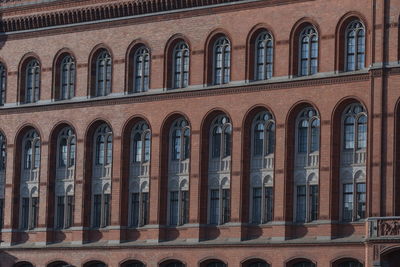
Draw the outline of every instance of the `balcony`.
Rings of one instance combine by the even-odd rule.
[[[149,175],[149,166],[150,166],[149,162],[142,163],[138,162],[134,162],[131,166],[130,171],[130,177],[148,177]]]
[[[59,180],[73,180],[75,176],[75,166],[71,166],[73,167],[65,168],[66,167],[57,168],[56,173],[56,179]]]
[[[189,166],[190,162],[189,159],[187,159],[183,161],[170,161],[169,166],[169,173],[174,174],[188,174],[189,172]]]
[[[368,220],[369,224],[369,233],[368,237],[372,239],[393,239],[400,240],[400,217],[377,217],[373,218],[369,218]]]
[[[93,169],[93,177],[96,178],[111,178],[111,165],[95,165]]]

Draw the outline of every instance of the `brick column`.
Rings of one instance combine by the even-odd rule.
[[[240,214],[242,194],[241,187],[241,161],[242,139],[242,133],[240,127],[234,127],[232,137],[232,145],[231,168],[231,183],[230,181],[231,189],[231,222],[235,223],[239,223],[241,221]]]
[[[113,156],[112,167],[111,184],[112,182],[111,191],[111,227],[114,233],[107,238],[116,241],[120,240],[120,227],[121,223],[120,202],[120,195],[121,189],[120,185],[121,181],[121,160],[122,142],[121,136],[114,136],[113,141]]]
[[[77,243],[81,243],[83,240],[83,206],[85,202],[84,197],[84,193],[83,182],[85,166],[85,159],[84,155],[85,147],[83,139],[77,139],[77,145],[76,143],[77,148],[75,173],[74,200],[73,228],[75,230],[73,233],[73,242]]]
[[[191,133],[191,144],[190,163],[189,186],[189,194],[190,192],[189,199],[189,223],[197,226],[200,222],[200,213],[199,209],[200,205],[200,198],[205,196],[201,196],[200,191],[201,186],[200,181],[200,154],[200,130],[195,130],[193,129]],[[192,238],[199,239],[199,229],[197,228],[196,235]]]
[[[151,153],[150,181],[149,196],[150,200],[149,221],[150,227],[154,228],[158,228],[159,224],[160,216],[159,212],[160,202],[160,158],[160,148],[161,144],[160,143],[161,139],[159,133],[153,132],[151,146],[152,146]],[[153,234],[150,235],[149,239],[159,239],[159,229],[155,229]],[[158,129],[157,126],[153,126],[153,129]]]
[[[48,210],[47,203],[48,193],[47,188],[48,190],[48,180],[49,176],[48,174],[49,144],[48,140],[44,140],[41,136],[41,160],[40,169],[38,194],[39,198],[39,206],[38,221],[37,228],[39,228],[39,232],[34,242],[45,243],[47,239],[47,231],[46,226],[47,218],[53,210]]]

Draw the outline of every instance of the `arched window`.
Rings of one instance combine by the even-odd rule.
[[[148,91],[149,87],[150,69],[150,55],[149,50],[147,47],[143,46],[139,48],[138,48],[134,55],[134,88],[134,92],[144,92]]]
[[[358,20],[350,22],[346,29],[346,48],[345,46],[346,56],[345,60],[346,64],[346,71],[353,71],[365,68],[365,28],[363,24]]]
[[[363,267],[363,264],[359,263],[361,262],[355,261],[345,261],[347,262],[343,262],[338,265],[338,267]]]
[[[111,89],[112,67],[112,59],[110,53],[106,50],[102,50],[98,55],[96,59],[96,73],[95,96],[105,96],[111,93]]]
[[[6,140],[3,134],[0,133],[0,229],[4,228],[3,227],[4,221],[4,209],[5,189],[5,185],[6,157]]]
[[[210,127],[210,148],[208,177],[209,181],[209,224],[224,224],[230,220],[230,173],[232,138],[232,126],[229,118],[225,115],[221,114],[215,118]]]
[[[296,138],[297,148],[295,154],[295,168],[294,172],[295,194],[295,220],[298,222],[307,222],[317,220],[319,212],[319,188],[318,184],[319,166],[319,150],[320,128],[320,122],[319,115],[315,109],[311,107],[307,107],[302,110],[297,117],[296,122]]]
[[[312,75],[317,73],[318,69],[318,34],[313,26],[308,26],[304,28],[300,34],[300,40],[299,38],[300,46],[300,50],[299,75],[302,76]]]
[[[213,76],[213,84],[216,85],[225,84],[230,82],[231,54],[231,45],[229,40],[225,37],[221,37],[216,40],[214,44],[213,55],[213,67],[214,65],[213,71],[214,75]]]
[[[260,80],[271,79],[273,72],[273,42],[272,35],[266,31],[262,31],[257,37],[255,42],[255,46],[256,50],[255,57],[256,66],[255,67],[255,80]]]
[[[71,227],[73,222],[74,198],[74,192],[73,188],[74,186],[76,154],[76,139],[75,134],[71,127],[66,127],[61,130],[58,136],[58,153],[56,175],[56,197],[55,224],[57,229],[66,229]]]
[[[182,225],[188,223],[189,217],[189,200],[188,187],[190,156],[190,127],[188,122],[183,118],[179,118],[173,122],[170,131],[170,153],[168,177],[169,204],[168,207],[168,225]]]
[[[148,224],[149,206],[149,192],[148,194],[150,153],[151,147],[151,132],[146,122],[141,121],[132,128],[131,137],[131,142],[132,146],[131,153],[132,162],[130,172],[130,184],[129,188],[130,194],[130,208],[129,225],[132,227],[139,227]]]
[[[360,103],[355,103],[348,106],[344,111],[342,118],[342,125],[343,132],[342,137],[341,170],[342,210],[342,221],[353,221],[366,218],[366,180],[365,176],[366,172],[367,130],[367,114],[364,107]]]
[[[40,165],[40,138],[35,130],[30,130],[24,136],[22,144],[22,154],[23,156],[21,181],[20,186],[21,207],[20,212],[20,229],[24,230],[36,228],[38,220],[39,199],[38,196],[39,179]]]
[[[175,47],[173,51],[173,87],[176,88],[185,88],[188,86],[189,80],[189,66],[190,54],[189,47],[185,42],[181,41]]]
[[[25,84],[25,96],[24,94],[25,99],[24,103],[33,103],[38,101],[39,100],[40,90],[40,66],[39,62],[35,59],[31,59],[26,66],[25,73],[26,77]]]
[[[251,216],[250,221],[253,223],[259,224],[268,222],[272,220],[273,212],[273,178],[275,135],[275,122],[270,112],[264,111],[257,114],[254,119],[252,125],[252,140],[251,167],[251,185],[250,189],[251,207]]]
[[[97,129],[94,136],[95,147],[94,160],[94,164],[92,186],[93,209],[92,216],[92,226],[96,228],[109,226],[110,222],[111,196],[111,181],[112,159],[112,132],[107,124],[102,124]]]
[[[0,63],[0,106],[4,105],[5,101],[6,83],[7,71],[4,65]]]
[[[301,261],[303,262],[299,262],[295,264],[294,263],[292,267],[315,267],[315,264],[311,262],[307,261]]]
[[[59,99],[63,100],[70,99],[75,96],[75,83],[76,69],[75,62],[74,58],[70,55],[65,55],[61,61],[60,66],[60,82],[59,89],[60,87]]]

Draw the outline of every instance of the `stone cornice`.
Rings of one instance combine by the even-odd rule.
[[[131,0],[129,1],[120,1],[107,4],[104,3],[90,6],[83,6],[79,8],[61,9],[55,11],[24,16],[5,18],[1,21],[1,32],[10,33],[41,29],[46,29],[69,25],[73,26],[79,24],[93,22],[101,22],[116,19],[130,18],[140,16],[159,14],[174,11],[185,11],[202,8],[224,6],[228,6],[240,4],[245,5],[279,5],[297,2],[313,1],[315,0],[215,0],[211,2],[210,0]],[[58,2],[69,2],[69,0],[63,1],[55,1]]]

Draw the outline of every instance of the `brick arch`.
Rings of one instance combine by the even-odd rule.
[[[61,62],[65,56],[69,55],[74,59],[75,65],[75,70],[77,70],[77,67],[78,63],[75,55],[72,50],[66,47],[64,47],[57,52],[53,60],[53,70],[52,74],[53,78],[52,83],[52,96],[51,96],[53,100],[57,100],[60,99],[60,77],[61,71],[60,66]],[[74,83],[75,85],[75,89],[77,88],[76,77],[78,75],[75,75],[75,79]]]
[[[174,64],[173,56],[173,52],[175,47],[178,43],[182,41],[186,43],[188,45],[189,51],[193,51],[191,49],[191,44],[189,40],[185,35],[178,33],[170,37],[165,46],[164,53],[164,88],[168,89],[172,89],[173,87],[172,74],[173,76],[173,62]],[[190,60],[191,55],[189,53],[189,83],[188,83],[190,86],[190,67],[192,60]]]
[[[330,159],[332,168],[330,177],[332,186],[332,190],[330,193],[330,201],[331,203],[330,208],[331,220],[338,220],[340,216],[339,211],[340,204],[339,201],[340,197],[338,188],[340,183],[340,162],[342,130],[342,115],[345,109],[350,105],[354,103],[360,103],[365,109],[368,115],[368,110],[365,104],[359,98],[352,96],[340,100],[336,105],[333,110],[331,120],[331,135],[332,139],[331,144],[331,153]],[[368,167],[367,169],[367,178],[368,176]]]
[[[297,76],[299,71],[299,37],[301,32],[305,27],[310,26],[314,26],[318,34],[319,45],[318,46],[318,54],[320,58],[321,52],[321,39],[322,33],[319,25],[313,18],[305,17],[297,21],[292,28],[290,33],[290,37],[289,66],[289,76]],[[318,63],[318,69],[319,67],[319,61]]]
[[[41,133],[39,129],[36,125],[32,124],[25,124],[18,130],[15,139],[14,146],[16,153],[14,153],[14,160],[13,169],[14,167],[13,173],[12,194],[13,202],[11,206],[11,227],[14,229],[18,229],[19,225],[19,221],[20,195],[21,171],[21,166],[23,158],[22,147],[22,142],[25,135],[31,130],[35,130],[38,134],[40,138],[41,144],[40,149],[42,154],[43,135]]]
[[[285,151],[286,159],[287,163],[285,167],[285,175],[286,179],[285,184],[285,191],[287,192],[284,201],[284,205],[285,209],[284,214],[284,221],[293,221],[293,204],[293,194],[294,190],[293,186],[294,182],[294,173],[295,149],[295,130],[297,126],[296,124],[296,120],[300,112],[305,108],[310,107],[314,108],[320,117],[320,121],[322,121],[321,114],[319,110],[315,104],[309,101],[299,101],[292,106],[289,111],[286,118],[285,127],[286,131],[285,135],[286,143]]]
[[[270,107],[263,104],[259,104],[253,106],[245,113],[244,118],[242,125],[242,129],[243,135],[241,159],[243,165],[243,169],[241,185],[242,195],[242,207],[250,207],[249,197],[250,183],[250,168],[251,148],[251,138],[252,124],[254,119],[257,114],[264,111],[268,111],[273,117],[275,120],[275,116]],[[242,222],[249,222],[249,209],[245,208],[241,208],[241,214]]]
[[[231,66],[235,65],[234,64],[233,62],[234,58],[232,54],[233,54],[233,46],[232,39],[233,41],[231,34],[225,30],[223,29],[218,28],[213,30],[209,33],[207,38],[205,42],[204,55],[205,56],[204,61],[204,84],[211,85],[213,81],[213,49],[215,41],[219,38],[224,36],[229,40],[231,47]]]
[[[47,192],[48,192],[46,201],[47,205],[46,223],[47,227],[54,228],[55,204],[55,184],[57,164],[58,137],[60,133],[63,129],[67,127],[71,127],[75,134],[76,146],[78,146],[78,137],[76,133],[76,129],[71,122],[65,121],[61,121],[56,124],[52,129],[50,133],[49,142],[49,151],[48,158],[49,170],[48,174],[49,176],[47,186]]]
[[[102,51],[106,51],[110,54],[111,58],[111,86],[110,93],[112,92],[113,86],[112,87],[113,80],[114,66],[115,62],[114,61],[115,59],[111,48],[107,45],[103,43],[96,45],[92,50],[89,55],[88,64],[88,86],[87,95],[90,96],[95,96],[95,94],[96,86],[95,88],[96,80],[95,82],[96,76],[96,60],[98,56]]]
[[[40,71],[39,72],[39,98],[40,100],[41,88],[42,64],[40,59],[38,55],[36,53],[30,52],[22,56],[18,66],[18,87],[17,102],[22,103],[26,102],[25,101],[25,93],[26,87],[25,89],[26,71],[26,67],[28,63],[32,60],[37,60],[39,64]]]
[[[200,196],[199,207],[200,213],[199,224],[207,224],[207,218],[208,188],[208,172],[209,150],[209,134],[212,121],[219,115],[224,114],[230,119],[232,126],[232,140],[234,133],[234,123],[229,113],[225,110],[221,108],[216,108],[209,111],[203,118],[201,122],[200,131],[200,142],[199,146],[200,150],[200,186]]]
[[[84,159],[86,167],[83,176],[83,208],[81,213],[83,223],[83,227],[90,227],[91,211],[91,200],[92,202],[91,194],[92,194],[91,190],[93,166],[93,149],[95,144],[93,139],[95,132],[97,128],[104,124],[108,125],[108,126],[113,134],[113,139],[112,137],[113,143],[115,138],[115,133],[110,123],[103,119],[97,119],[90,124],[87,128],[85,135],[84,144]],[[114,152],[113,155],[114,158]]]
[[[256,47],[255,43],[256,39],[261,32],[265,31],[271,34],[273,43],[273,62],[275,62],[275,53],[276,41],[274,37],[275,36],[276,36],[273,30],[272,31],[272,27],[264,23],[260,23],[260,24],[255,25],[250,31],[247,37],[246,42],[246,80],[255,80],[255,53]],[[273,66],[273,73],[275,68]]]
[[[133,80],[135,64],[134,59],[134,55],[139,48],[143,46],[147,48],[149,52],[149,78],[150,76],[149,83],[149,89],[151,88],[152,66],[152,62],[151,58],[152,54],[152,48],[148,42],[139,38],[131,42],[126,51],[125,60],[126,64],[125,65],[125,91],[128,93],[132,93],[134,90],[134,78]]]
[[[152,136],[153,134],[151,125],[148,119],[143,115],[139,114],[133,116],[126,121],[123,127],[122,132],[122,137],[121,164],[120,162],[121,168],[120,193],[119,196],[120,200],[120,204],[119,211],[121,215],[126,213],[126,216],[121,216],[121,226],[128,226],[128,216],[129,204],[129,180],[131,156],[131,146],[132,148],[131,139],[131,135],[133,128],[136,124],[144,121],[149,127]],[[150,155],[150,167],[151,165],[151,161],[152,155]],[[149,176],[151,176],[151,167]]]
[[[336,27],[335,34],[335,71],[344,71],[345,69],[344,63],[345,51],[345,39],[346,41],[345,31],[348,25],[354,20],[358,20],[364,24],[365,30],[365,41],[366,39],[365,46],[365,66],[369,65],[369,57],[367,56],[369,51],[369,42],[367,41],[369,36],[368,25],[368,21],[364,15],[357,11],[350,11],[344,15],[340,18]]]
[[[160,131],[160,149],[161,161],[159,177],[160,177],[160,187],[159,208],[159,224],[166,224],[167,222],[168,185],[168,164],[170,155],[169,151],[170,131],[173,122],[178,119],[183,117],[188,123],[191,128],[191,123],[187,115],[181,112],[174,112],[167,115],[163,121]],[[190,172],[190,166],[189,168],[189,174]],[[190,185],[189,187],[189,193],[190,191]]]

